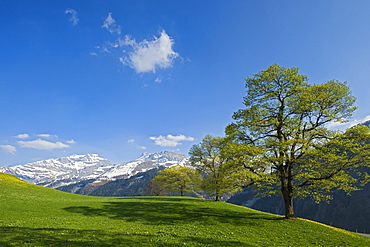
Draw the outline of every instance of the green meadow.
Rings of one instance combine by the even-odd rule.
[[[0,246],[370,246],[370,239],[350,232],[301,219],[285,220],[280,216],[261,212],[230,204],[186,197],[97,197],[85,196],[67,193],[26,183],[10,175],[0,173]]]

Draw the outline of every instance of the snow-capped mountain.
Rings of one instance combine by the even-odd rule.
[[[109,160],[100,157],[96,154],[89,154],[85,155],[74,155],[57,159],[49,159],[32,163],[10,167],[0,167],[0,172],[8,173],[14,175],[23,180],[31,183],[55,188],[66,184],[73,183],[80,180],[93,179],[97,178],[114,167]]]
[[[177,164],[188,165],[188,159],[183,155],[165,151],[154,154],[145,153],[140,157],[133,161],[117,165],[112,164],[109,160],[100,157],[96,154],[78,155],[74,155],[67,157],[56,159],[50,159],[27,164],[8,167],[0,167],[0,172],[8,173],[16,176],[21,179],[34,184],[55,188],[66,185],[80,182],[86,180],[95,179],[96,181],[113,180],[117,178],[128,178],[140,172],[144,172],[160,166],[169,167]]]
[[[137,159],[133,161],[116,166],[112,169],[101,176],[100,176],[99,180],[110,179],[117,177],[128,178],[140,172],[144,172],[154,168],[158,168],[159,166],[170,167],[177,164],[182,165],[187,165],[188,159],[183,155],[165,151],[163,152],[154,153],[152,154],[148,153],[144,153]]]
[[[151,161],[158,163],[178,162],[182,161],[186,158],[185,156],[181,154],[177,154],[172,152],[166,151],[162,151],[164,152],[151,153],[153,154],[149,153],[146,152],[142,154],[142,156],[138,158],[138,160],[142,160]]]

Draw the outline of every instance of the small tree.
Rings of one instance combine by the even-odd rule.
[[[227,126],[226,131],[227,137],[231,139],[235,145],[252,145],[261,150],[261,154],[255,156],[252,160],[244,153],[242,148],[238,151],[229,148],[230,167],[237,166],[243,167],[246,175],[242,181],[245,185],[254,184],[261,188],[279,190],[283,197],[285,205],[285,218],[295,217],[293,206],[293,198],[299,196],[312,196],[317,200],[330,198],[326,194],[335,189],[341,189],[349,192],[358,188],[354,185],[359,181],[360,177],[356,176],[355,170],[362,165],[369,165],[369,148],[366,142],[370,140],[369,130],[357,127],[344,133],[327,129],[328,122],[343,122],[346,118],[350,117],[355,109],[354,104],[355,100],[345,82],[340,82],[332,80],[322,84],[308,84],[308,76],[298,74],[298,68],[285,68],[275,64],[246,80],[247,95],[244,99],[245,108],[234,113],[233,117],[235,122]],[[368,174],[362,174],[363,179]]]
[[[157,182],[153,180],[151,180],[147,183],[146,192],[146,193],[150,195],[161,196],[167,195],[166,188],[164,185]]]
[[[223,137],[214,137],[210,135],[206,135],[203,139],[201,143],[197,145],[193,145],[189,152],[190,156],[190,162],[199,170],[203,177],[202,187],[206,190],[207,194],[215,197],[215,201],[220,201],[223,194],[228,193],[232,193],[238,190],[239,186],[235,181],[235,170],[230,169],[230,166],[227,165],[230,159],[229,156],[225,155],[223,151],[228,145],[228,140]],[[248,154],[255,153],[256,150],[253,146]]]
[[[158,172],[158,174],[155,178],[151,180],[159,186],[164,187],[167,191],[172,192],[180,192],[182,197],[187,192],[192,192],[196,191],[199,185],[200,177],[199,173],[195,169],[188,167],[177,165]]]

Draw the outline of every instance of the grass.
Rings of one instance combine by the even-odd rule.
[[[85,196],[67,193],[26,183],[12,176],[0,173],[0,246],[370,246],[370,239],[350,232],[305,220],[284,220],[279,216],[221,202],[216,202],[185,197],[126,197],[122,198]]]

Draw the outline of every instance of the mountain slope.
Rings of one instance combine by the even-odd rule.
[[[294,199],[294,207],[297,216],[309,219],[352,231],[364,233],[370,233],[370,184],[368,184],[361,190],[352,192],[350,196],[342,191],[336,191],[333,196],[333,200],[328,203],[324,202],[317,204],[309,198],[299,199]],[[247,189],[242,192],[235,195],[228,200],[228,202],[249,207],[254,209],[276,214],[284,215],[284,205],[282,197],[278,196],[264,197],[257,197],[255,193],[250,189]]]
[[[370,239],[348,232],[304,220],[281,220],[280,216],[260,212],[226,203],[203,200],[186,197],[127,197],[123,198],[103,197],[93,197],[66,193],[52,189],[25,183],[10,175],[0,173],[0,181],[1,195],[0,206],[2,210],[0,216],[0,246],[180,246],[185,244],[189,246],[326,246],[370,246]]]
[[[136,160],[120,165],[118,165],[108,172],[97,179],[84,180],[80,182],[59,187],[56,189],[63,191],[86,195],[105,196],[142,196],[147,195],[146,188],[148,182],[156,176],[158,171],[177,164],[186,166],[190,164],[188,160],[184,155],[172,153],[167,151],[165,152],[155,153],[153,154],[145,153]]]
[[[188,163],[188,159],[183,155],[165,151],[162,152],[159,152],[151,154],[149,153],[145,153],[137,159],[133,161],[121,164],[114,167],[110,170],[100,176],[101,181],[102,180],[116,178],[127,178],[136,174],[140,172],[144,172],[154,168],[165,167],[169,167],[177,164],[184,165]]]
[[[50,159],[27,164],[10,167],[0,167],[0,172],[2,172],[14,175],[21,179],[31,183],[48,187],[57,188],[71,184],[84,183],[84,181],[97,182],[111,181],[117,179],[126,179],[138,173],[161,167],[169,167],[178,164],[184,165],[188,164],[188,159],[183,155],[165,151],[151,154],[145,153],[137,159],[123,164],[114,165],[108,160],[100,157],[96,154],[78,155],[74,155],[67,157],[56,159]]]
[[[108,180],[105,181],[87,180],[65,186],[58,187],[57,189],[62,191],[85,195],[100,196],[143,196],[148,195],[146,191],[146,187],[148,182],[156,176],[158,171],[166,167],[160,167],[158,168],[154,168],[144,172],[140,172],[128,178],[116,179],[112,181]]]
[[[0,172],[2,172],[14,175],[23,180],[35,184],[55,188],[64,185],[77,182],[81,180],[95,179],[109,171],[114,167],[109,160],[104,159],[95,154],[89,154],[85,155],[74,155],[57,159],[50,159],[27,164],[10,167],[0,167]]]

